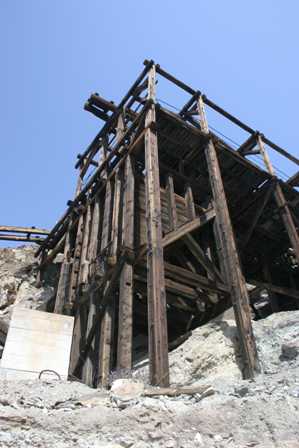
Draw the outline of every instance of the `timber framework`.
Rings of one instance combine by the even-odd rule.
[[[232,304],[238,331],[239,348],[242,356],[244,378],[251,378],[260,370],[251,321],[252,309],[259,291],[266,289],[269,294],[272,311],[298,307],[299,215],[299,173],[284,182],[277,175],[269,157],[269,148],[298,166],[297,158],[217,105],[203,94],[180,81],[152,61],[145,61],[143,71],[118,105],[93,93],[84,107],[105,123],[84,153],[78,156],[76,167],[79,172],[75,195],[62,217],[41,243],[38,252],[41,273],[59,252],[63,254],[54,312],[76,316],[69,372],[91,386],[108,386],[111,371],[133,369],[136,337],[141,334],[147,338],[151,385],[169,386],[168,350],[192,329],[224,311]],[[248,134],[243,143],[236,149],[209,129],[209,111],[223,117]],[[156,91],[162,78],[184,93],[187,101],[175,112],[164,106],[157,98]],[[251,157],[258,154],[265,164],[262,168],[253,163]]]

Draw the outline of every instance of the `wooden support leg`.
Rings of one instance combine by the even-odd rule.
[[[280,185],[278,181],[277,181],[274,192],[274,196],[278,207],[280,211],[282,220],[289,237],[290,242],[293,248],[298,264],[299,262],[299,236],[291,213],[288,205],[285,199],[284,194]],[[259,148],[264,160],[265,165],[267,169],[272,176],[275,176],[275,171],[265,147],[262,135],[259,134],[257,138]]]
[[[290,242],[292,246],[298,263],[299,263],[299,239],[298,232],[294,223],[292,215],[286,201],[281,187],[279,183],[277,183],[274,193],[274,195],[276,202],[281,214],[281,217],[289,237]]]
[[[80,352],[83,345],[86,332],[86,327],[87,313],[86,304],[80,304],[79,299],[81,295],[81,289],[86,281],[86,272],[87,254],[90,230],[90,225],[91,215],[90,204],[88,204],[84,219],[84,225],[82,233],[82,237],[80,234],[80,242],[82,238],[82,245],[79,266],[77,285],[77,287],[74,293],[74,299],[76,299],[75,308],[76,310],[74,327],[69,371],[72,374],[80,356]],[[81,231],[78,227],[78,232]]]
[[[99,382],[103,387],[107,387],[109,382],[109,375],[112,361],[113,339],[113,331],[115,300],[111,300],[105,309],[104,316],[101,323],[100,334],[99,363],[98,374]],[[112,218],[112,193],[110,180],[108,181],[106,187],[105,201],[102,232],[101,243],[101,253],[107,249],[108,242],[109,242]],[[108,268],[107,263],[107,256],[103,255],[103,274],[104,276]],[[110,283],[106,281],[106,285],[103,285],[103,288],[108,288]]]
[[[147,264],[148,270],[147,283],[148,316],[149,338],[150,380],[152,385],[167,386],[169,382],[168,346],[167,327],[166,302],[162,237],[160,186],[158,158],[158,150],[157,137],[155,131],[149,126],[155,123],[155,107],[153,103],[146,116],[145,153],[145,163],[146,173],[145,177],[146,195],[147,246]],[[148,87],[149,93],[148,98],[154,101],[155,91],[155,67],[153,66],[149,74],[149,83]]]
[[[65,304],[67,295],[68,295],[68,291],[70,279],[71,266],[70,259],[70,232],[67,230],[64,248],[63,262],[61,263],[60,273],[55,302],[54,313],[63,314]]]
[[[195,206],[193,197],[193,193],[190,185],[187,185],[185,193],[186,210],[187,214],[189,220],[192,220],[196,218]]]
[[[117,369],[132,369],[132,350],[133,328],[133,268],[132,264],[125,261],[120,277],[119,300],[119,312],[118,335],[117,364]],[[124,182],[124,196],[122,236],[123,240],[122,245],[125,251],[130,253],[134,251],[134,202],[135,188],[134,171],[132,166],[133,160],[129,156],[125,163]]]
[[[256,347],[252,328],[248,292],[247,292],[245,280],[242,274],[238,255],[226,200],[219,164],[217,157],[216,150],[212,141],[210,140],[205,151],[209,174],[216,212],[216,228],[222,251],[226,266],[227,282],[231,289],[231,295],[239,336],[244,365],[243,374],[244,378],[252,378],[259,368]]]
[[[100,202],[99,197],[96,197],[94,203],[92,214],[92,218],[90,235],[90,239],[88,251],[88,259],[90,260],[89,273],[89,279],[94,280],[95,273],[96,267],[96,260],[99,243],[100,213]],[[94,348],[94,340],[91,344],[91,349],[88,354],[85,363],[83,367],[82,375],[82,379],[87,385],[92,386],[94,383],[94,374],[95,369],[94,356],[92,356]],[[96,298],[94,293],[91,293],[89,300],[89,309],[88,316],[86,333],[88,334],[94,323],[96,314],[96,305],[95,300]]]
[[[244,366],[243,373],[243,378],[252,378],[259,369],[259,366],[255,341],[252,328],[250,307],[248,294],[245,280],[242,273],[238,254],[228,208],[219,164],[215,147],[211,138],[209,138],[205,153],[216,214],[215,222],[216,240],[221,249],[220,255],[223,259],[224,268],[228,285],[231,291],[231,296],[239,337]],[[208,125],[205,113],[203,101],[199,96],[198,105],[198,111],[201,121],[201,125],[202,131],[209,135]]]

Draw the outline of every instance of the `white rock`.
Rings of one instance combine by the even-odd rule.
[[[113,397],[119,400],[124,400],[126,401],[135,399],[141,396],[144,390],[144,383],[130,379],[118,379],[113,382],[111,388],[111,393]]]

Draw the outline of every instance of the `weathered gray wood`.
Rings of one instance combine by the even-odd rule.
[[[48,235],[49,233],[49,231],[45,229],[41,229],[33,227],[26,227],[6,226],[0,226],[0,232],[7,232],[20,233],[24,233],[34,235]]]
[[[44,238],[36,236],[37,237],[31,236],[24,236],[9,234],[0,234],[0,240],[5,241],[27,242],[31,243],[42,244],[44,240]]]
[[[118,252],[119,242],[120,219],[121,195],[121,179],[120,170],[118,169],[115,174],[114,181],[113,209],[111,229],[111,245],[109,258],[108,263],[112,266],[116,264]],[[124,134],[124,122],[123,117],[121,114],[118,119],[118,122],[116,130],[116,141],[119,142]]]
[[[114,318],[115,310],[115,301],[113,300],[106,306],[100,328],[100,339],[98,371],[98,381],[103,387],[107,387],[109,383],[109,375],[112,361],[113,341]],[[112,216],[113,211],[112,204],[112,196],[111,181],[108,181],[106,185],[105,203],[104,208],[103,223],[101,241],[101,252],[103,255],[102,266],[101,268],[103,276],[107,270],[107,254],[104,253],[108,251],[108,244],[110,236]],[[109,280],[104,287],[104,289],[109,288]]]
[[[73,374],[76,365],[79,357],[82,345],[84,345],[84,339],[86,331],[87,317],[87,308],[85,304],[80,304],[79,300],[78,300],[82,293],[82,289],[87,282],[88,274],[88,264],[87,255],[90,232],[91,211],[91,207],[88,203],[84,217],[84,222],[82,239],[82,243],[79,266],[76,295],[75,314],[75,319],[71,353],[70,368],[70,373]]]
[[[71,273],[72,264],[71,251],[72,250],[71,243],[71,232],[73,223],[73,219],[70,217],[67,225],[67,229],[65,235],[64,250],[63,261],[61,267],[59,280],[57,290],[54,311],[56,313],[62,314],[65,310],[65,306],[67,305],[67,299],[69,295],[70,291]],[[79,196],[82,186],[82,179],[80,174],[76,186],[75,197]]]
[[[284,194],[280,185],[278,181],[275,186],[274,195],[276,202],[280,212],[281,216],[283,222],[289,237],[289,239],[295,253],[297,261],[299,262],[299,236],[296,227],[294,223],[293,218],[288,205],[285,199]],[[259,148],[264,160],[267,169],[272,176],[275,176],[275,171],[272,164],[264,145],[264,139],[258,134],[258,142]]]
[[[117,369],[132,369],[132,352],[133,330],[133,264],[125,261],[120,277],[119,300],[118,338],[117,349]],[[135,193],[135,185],[133,161],[129,156],[125,163],[124,182],[123,214],[122,235],[122,245],[123,251],[129,255],[134,253],[134,219],[135,207],[134,203]]]
[[[258,206],[255,214],[251,221],[251,222],[244,237],[243,239],[242,237],[242,248],[245,248],[249,241],[259,220],[262,215],[264,210],[268,203],[270,199],[275,187],[275,183],[271,183],[263,197],[262,200],[261,204]]]
[[[187,216],[189,220],[192,220],[196,218],[195,206],[194,201],[192,189],[190,185],[187,185],[185,193],[186,208]]]
[[[226,265],[227,283],[231,289],[231,297],[239,335],[240,343],[244,366],[242,375],[246,378],[252,378],[259,369],[259,366],[255,341],[252,328],[250,307],[248,294],[244,277],[243,277],[236,246],[224,189],[220,168],[215,147],[211,138],[209,138],[206,148],[205,153],[216,214],[216,230],[218,235],[218,239],[222,250],[222,256]],[[198,103],[198,109],[201,120],[203,130],[208,136],[208,125],[205,115],[201,112],[203,108],[202,98],[200,97]]]
[[[183,240],[184,242],[193,255],[204,268],[207,272],[211,276],[213,280],[217,280],[221,282],[223,282],[222,276],[218,269],[215,265],[206,255],[194,238],[189,234],[185,236],[184,235]]]
[[[96,196],[93,207],[92,217],[89,246],[88,249],[88,258],[90,262],[89,267],[89,279],[94,281],[94,277],[96,270],[97,250],[100,244],[99,240],[100,218],[100,201],[99,196]],[[87,353],[87,357],[84,364],[82,372],[82,380],[91,387],[94,383],[94,371],[95,367],[94,358],[92,355],[92,353],[95,347],[94,340],[91,344],[91,350]],[[91,291],[89,298],[89,307],[86,331],[86,334],[88,334],[94,323],[96,315],[96,295]]]
[[[176,206],[176,202],[174,189],[174,185],[173,176],[169,175],[167,177],[166,191],[167,199],[168,210],[169,226],[169,230],[172,231],[176,230],[178,226],[178,220]]]
[[[161,215],[160,186],[158,156],[158,145],[156,132],[150,127],[156,122],[155,105],[153,103],[147,113],[145,122],[146,128],[145,140],[146,198],[147,239],[147,257],[148,273],[147,284],[149,347],[150,369],[150,380],[152,385],[169,386],[168,344],[165,287],[163,256]],[[149,72],[148,91],[148,99],[155,102],[155,66],[153,66]]]

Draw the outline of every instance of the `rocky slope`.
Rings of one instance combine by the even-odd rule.
[[[5,343],[6,334],[12,310],[16,306],[29,307],[27,308],[46,310],[54,294],[54,286],[57,276],[57,268],[55,265],[46,272],[46,282],[38,288],[36,283],[37,269],[36,259],[33,254],[36,250],[36,246],[23,246],[16,248],[8,248],[0,249],[0,344]]]
[[[212,385],[214,395],[205,396],[198,394],[169,397],[165,396],[149,397],[141,393],[134,393],[129,397],[112,391],[94,390],[80,383],[43,380],[35,381],[10,381],[0,380],[0,447],[53,447],[59,448],[74,447],[120,447],[145,448],[149,447],[188,448],[194,447],[217,448],[243,448],[247,447],[270,448],[299,448],[299,310],[277,314],[253,323],[261,362],[262,373],[253,381],[242,381],[239,373],[236,329],[230,314],[226,314],[194,331],[188,340],[169,355],[172,384],[191,385]],[[0,265],[0,300],[10,305],[3,308],[9,314],[14,299],[15,306],[24,301],[27,306],[44,306],[52,294],[51,285],[37,290],[34,285],[34,269],[31,249],[16,249],[8,258],[10,264]],[[147,360],[135,368],[133,375],[139,387],[141,380],[146,383],[147,373]],[[30,267],[25,275],[26,256]],[[4,280],[3,268],[10,281]],[[10,288],[4,285],[17,285]]]

